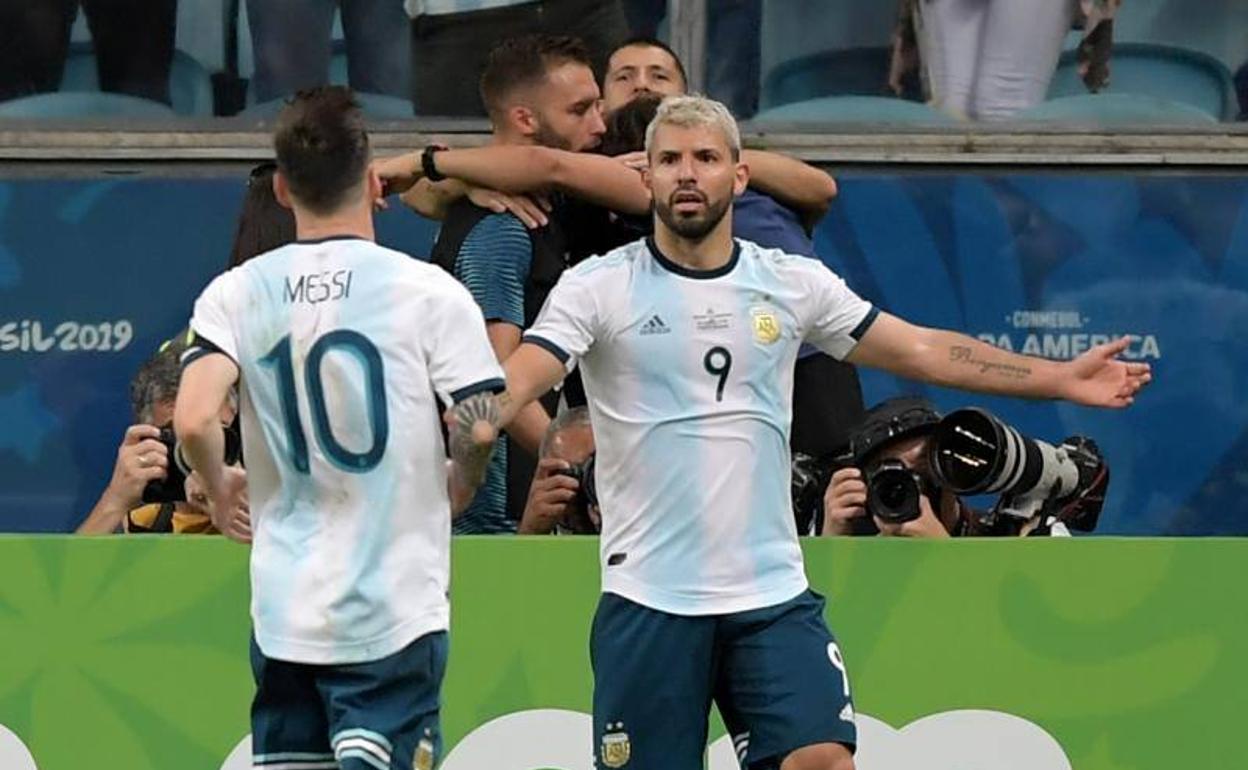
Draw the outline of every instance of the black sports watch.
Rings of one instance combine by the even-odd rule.
[[[432,182],[439,182],[444,180],[448,177],[438,172],[436,166],[434,156],[435,153],[446,149],[446,147],[438,145],[428,145],[423,151],[421,157],[421,166],[425,178]]]

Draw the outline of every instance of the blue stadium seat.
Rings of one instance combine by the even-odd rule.
[[[890,52],[888,48],[883,46],[829,50],[785,61],[769,71],[764,79],[759,103],[763,109],[828,96],[881,96],[886,86]]]
[[[169,119],[178,117],[174,111],[162,103],[121,94],[101,92],[53,92],[0,102],[0,118],[56,119],[61,118],[110,118],[115,117]]]
[[[1236,112],[1234,91],[1231,74],[1226,66],[1217,59],[1201,52],[1179,47],[1152,43],[1115,43],[1110,63],[1110,83],[1102,94],[1144,96],[1172,102],[1181,102],[1201,110],[1218,120],[1233,120]],[[1063,53],[1047,94],[1050,99],[1087,94],[1078,73],[1077,52],[1070,50]]]
[[[791,103],[761,111],[752,118],[754,123],[774,122],[795,123],[893,123],[916,124],[951,124],[956,122],[949,116],[934,109],[923,103],[888,97],[870,96],[828,96]]]
[[[1019,121],[1058,122],[1082,125],[1116,127],[1162,125],[1202,125],[1215,124],[1219,121],[1207,112],[1188,103],[1143,95],[1112,93],[1084,94],[1051,99],[1017,115]]]
[[[413,106],[409,100],[386,95],[356,92],[355,97],[360,104],[366,118],[374,120],[408,120],[414,117]],[[271,122],[278,114],[286,103],[285,97],[249,106],[237,115],[240,118],[263,124]]]
[[[170,73],[170,93],[173,111],[180,115],[213,116],[213,92],[210,73],[203,66],[188,54],[175,50]],[[99,90],[96,60],[90,43],[75,43],[71,45],[60,87],[61,92],[95,92]]]

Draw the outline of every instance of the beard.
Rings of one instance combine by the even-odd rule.
[[[538,126],[533,135],[533,140],[540,146],[555,149],[569,151],[579,151],[568,139],[552,130],[546,125],[545,121],[539,121]]]
[[[694,241],[702,240],[722,221],[733,201],[732,195],[716,201],[706,199],[705,207],[700,213],[692,215],[684,215],[675,212],[671,196],[665,201],[655,201],[654,208],[661,222],[680,237]],[[673,194],[688,192],[690,190],[677,190]]]

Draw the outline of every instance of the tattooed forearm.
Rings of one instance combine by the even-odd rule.
[[[463,482],[475,487],[482,482],[500,424],[501,409],[498,396],[488,393],[478,393],[452,406],[449,433],[450,453]]]
[[[958,363],[978,368],[981,374],[997,374],[1006,378],[1020,380],[1030,378],[1032,374],[1032,369],[1026,366],[1000,362],[989,361],[982,358],[977,358],[971,347],[955,345],[950,348],[949,360],[954,363]]]

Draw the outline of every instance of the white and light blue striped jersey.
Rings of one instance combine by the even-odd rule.
[[[791,504],[789,440],[793,370],[799,347],[804,339],[836,358],[845,358],[878,314],[820,262],[737,240],[730,263],[713,271],[691,271],[669,261],[648,238],[586,261],[564,273],[525,341],[545,347],[571,367],[579,364],[585,382],[597,450],[595,478],[602,512],[602,589],[663,612],[685,615],[732,613],[773,605],[792,598],[807,587]]]
[[[465,289],[441,269],[356,237],[290,244],[258,257],[215,279],[196,302],[191,329],[237,362],[241,375],[241,421],[253,533],[251,561],[253,623],[260,650],[270,658],[316,664],[364,662],[390,655],[425,633],[448,628],[450,517],[445,449],[436,397],[449,404],[475,392],[503,389],[502,371],[489,345],[481,312]]]

